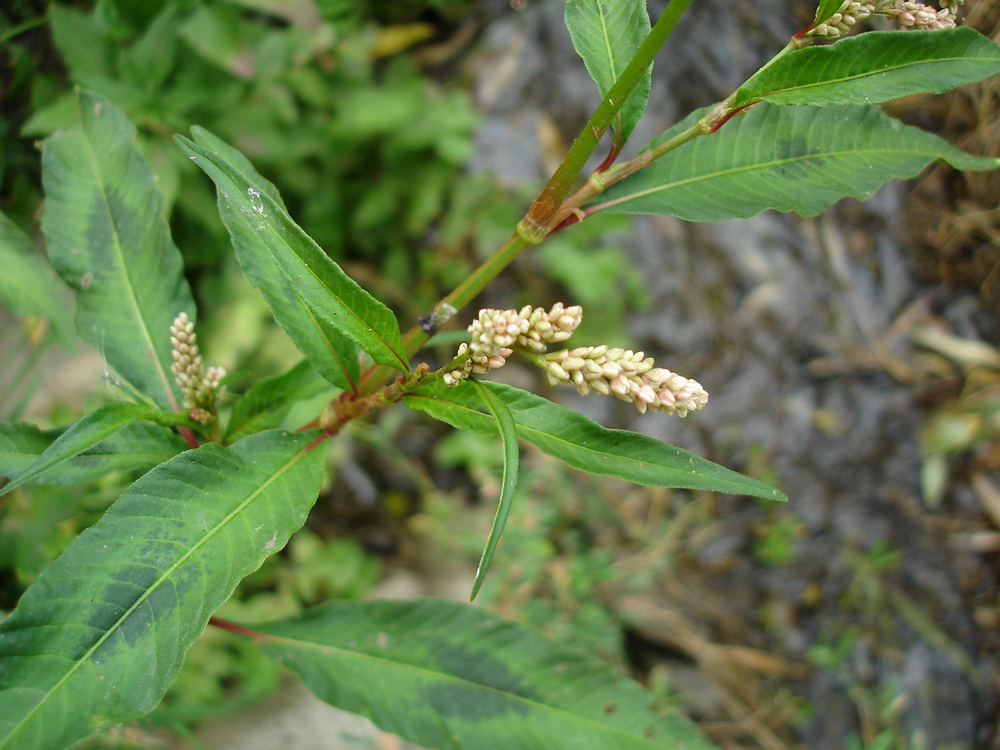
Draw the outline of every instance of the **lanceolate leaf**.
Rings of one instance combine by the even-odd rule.
[[[470,380],[482,402],[494,417],[501,438],[504,456],[504,463],[499,504],[482,557],[478,566],[470,598],[474,600],[482,584],[495,552],[509,514],[519,469],[519,451],[517,443],[516,425],[507,407],[497,395],[478,380]]]
[[[318,432],[298,434],[271,431],[246,438],[228,449],[212,444],[184,453],[147,473],[125,492],[98,523],[83,533],[27,590],[15,611],[0,625],[0,750],[52,750],[67,746],[107,726],[141,716],[156,705],[180,667],[187,650],[202,631],[211,613],[229,598],[237,583],[287,542],[290,534],[302,524],[318,493],[322,470],[322,450],[308,450]]]
[[[329,323],[303,301],[287,282],[264,243],[246,224],[231,203],[219,193],[219,211],[231,234],[237,258],[248,280],[263,296],[278,323],[310,363],[329,381],[343,389],[354,391],[360,374],[360,349],[354,342]],[[284,204],[276,187],[258,173],[242,153],[202,128],[194,127],[192,132],[197,143],[231,165],[257,185],[260,193],[268,195],[284,209]]]
[[[295,401],[311,397],[330,387],[307,362],[303,361],[283,375],[265,379],[251,387],[233,406],[224,439],[229,442],[259,431],[279,426]]]
[[[122,378],[163,408],[175,408],[180,399],[171,372],[170,324],[182,310],[193,320],[196,312],[189,288],[182,274],[182,258],[172,240],[163,212],[163,198],[155,183],[153,170],[134,145],[135,129],[118,108],[90,92],[78,92],[79,118],[74,125],[53,135],[45,143],[43,155],[43,179],[47,198],[42,224],[52,262],[62,279],[77,291],[76,328],[81,338],[96,347]]]
[[[34,480],[65,485],[76,485],[94,480],[114,471],[129,471],[153,467],[188,449],[188,444],[172,429],[148,422],[136,422],[128,425],[91,448],[52,467]],[[0,476],[10,478],[26,472],[66,429],[43,430],[34,425],[25,423],[0,423]]]
[[[59,281],[33,241],[4,214],[0,211],[0,302],[17,316],[42,315],[48,318],[60,342],[68,348],[74,348],[75,342],[71,314],[66,300],[67,290]]]
[[[334,602],[309,610],[299,618],[257,627],[266,636],[259,642],[272,655],[295,670],[318,697],[342,709],[369,717],[379,727],[423,747],[456,750],[573,750],[589,749],[640,750],[708,750],[712,748],[689,720],[673,710],[653,710],[652,696],[617,670],[591,656],[562,647],[550,639],[477,608],[447,601],[425,600],[413,602]]]
[[[689,221],[719,221],[734,218],[747,218],[769,208],[813,216],[840,198],[850,195],[865,200],[889,179],[912,177],[937,158],[961,170],[984,170],[998,167],[1000,160],[973,156],[958,150],[936,136],[903,124],[883,114],[878,107],[777,107],[762,103],[724,125],[718,132],[688,142],[608,190],[601,198],[600,210],[615,213],[672,215]],[[697,112],[653,142],[657,143],[690,126],[703,113]]]
[[[602,97],[606,96],[643,41],[650,32],[651,27],[645,0],[566,0],[565,19],[575,49],[583,60],[588,71],[597,84]],[[626,141],[646,108],[650,91],[651,73],[650,67],[621,108],[621,144]],[[612,126],[618,131],[617,120]]]
[[[698,489],[748,495],[774,500],[788,500],[782,493],[758,481],[724,468],[688,452],[642,434],[606,428],[584,416],[523,390],[496,383],[483,383],[502,400],[512,415],[520,438],[573,467],[594,474],[617,477],[641,485]],[[403,398],[405,404],[459,428],[485,434],[497,434],[496,422],[485,413],[473,388],[464,383],[453,388],[438,382],[421,387]]]
[[[830,19],[839,9],[843,4],[843,0],[820,0],[817,10],[814,24],[818,25]]]
[[[348,276],[289,216],[282,206],[259,187],[257,183],[220,155],[178,135],[176,141],[216,183],[223,218],[234,237],[234,244],[251,243],[261,246],[272,258],[286,281],[309,307],[364,349],[378,363],[404,370],[410,369],[402,348],[399,326],[392,312]]]
[[[34,463],[0,490],[0,497],[27,482],[47,481],[46,474],[63,462],[93,447],[134,421],[142,419],[172,419],[175,415],[146,405],[119,402],[106,404],[85,416],[72,425],[38,456]]]
[[[738,107],[762,100],[778,105],[873,104],[917,93],[930,92],[939,93],[963,84],[977,81],[1000,73],[1000,47],[970,27],[943,30],[871,32],[849,37],[830,45],[808,47],[790,52],[778,58],[738,88],[734,106]]]

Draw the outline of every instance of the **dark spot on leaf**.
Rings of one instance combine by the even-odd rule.
[[[655,736],[656,732],[655,728],[651,726],[647,726],[644,730],[644,734],[646,738],[651,738]]]
[[[493,691],[479,690],[471,686],[449,683],[441,683],[429,687],[425,694],[427,704],[431,706],[435,712],[444,717],[455,716],[469,722],[483,721],[506,716],[513,720],[516,716],[527,715],[531,708],[522,701],[516,700]]]
[[[618,707],[616,703],[612,702],[605,706],[604,711],[607,714],[612,714],[616,711]]]

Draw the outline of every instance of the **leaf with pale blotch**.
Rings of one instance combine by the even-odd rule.
[[[291,218],[280,204],[234,164],[215,151],[203,147],[181,136],[174,136],[177,143],[216,183],[222,216],[234,238],[234,244],[251,245],[270,255],[280,276],[311,309],[369,354],[376,362],[406,371],[410,368],[402,348],[399,326],[392,312],[347,275]]]
[[[583,60],[588,71],[597,84],[602,97],[606,96],[630,62],[641,44],[649,34],[651,27],[645,0],[566,0],[565,21],[575,49]],[[650,91],[652,68],[645,73],[620,109],[620,140],[622,144],[628,139],[646,108]],[[616,117],[612,124],[614,131],[619,132],[619,121]]]
[[[720,221],[733,218],[747,218],[769,208],[813,216],[846,195],[866,200],[889,179],[913,177],[936,159],[962,170],[986,170],[998,167],[1000,160],[974,156],[960,151],[938,137],[888,117],[877,107],[779,107],[761,103],[722,126],[716,133],[691,140],[613,186],[600,199],[601,212],[669,215],[692,221]],[[690,127],[704,111],[696,112],[655,140],[653,146]]]
[[[688,452],[642,434],[606,428],[590,419],[527,391],[496,383],[483,383],[502,400],[514,418],[518,437],[574,468],[597,475],[612,476],[641,485],[697,489],[749,495],[774,500],[787,500],[784,494],[759,481],[741,475]],[[475,390],[464,383],[451,389],[439,381],[421,387],[403,398],[406,405],[459,428],[483,434],[497,434],[497,423],[485,412]]]
[[[378,727],[423,747],[459,750],[709,750],[714,747],[703,738],[691,721],[674,709],[654,706],[654,697],[616,668],[590,655],[566,647],[523,626],[504,621],[488,611],[457,603],[437,600],[359,602],[335,601],[307,611],[300,617],[256,627],[261,647],[298,673],[314,694],[336,707],[369,717]]]
[[[817,105],[874,104],[918,93],[939,93],[964,84],[981,80],[1000,73],[1000,47],[973,29],[963,27],[931,31],[906,31],[872,32],[846,38],[830,45],[808,47],[787,53],[762,69],[738,89],[733,107],[741,107],[762,100],[775,105]]]
[[[61,278],[76,290],[76,327],[80,338],[96,347],[108,363],[126,382],[164,408],[176,409],[181,397],[171,373],[170,325],[182,310],[193,320],[196,312],[190,290],[184,277],[180,252],[172,241],[163,210],[163,201],[152,168],[135,146],[136,130],[116,106],[88,91],[78,91],[78,121],[45,140],[42,163],[46,199],[42,225],[50,258]]]
[[[213,611],[225,602],[241,579],[258,568],[265,558],[285,545],[291,533],[302,525],[317,496],[322,475],[323,450],[309,450],[319,431],[297,434],[273,431],[255,434],[226,449],[214,443],[183,453],[144,475],[117,500],[99,522],[81,534],[25,593],[12,614],[0,626],[0,750],[52,750],[70,745],[108,726],[137,718],[157,705]]]

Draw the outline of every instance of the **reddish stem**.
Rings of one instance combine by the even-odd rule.
[[[196,449],[200,447],[198,442],[190,428],[184,426],[180,426],[177,428],[179,433],[192,448]]]
[[[268,636],[267,635],[244,627],[220,618],[213,616],[209,619],[209,625],[225,630],[252,638],[257,641],[265,640]]]

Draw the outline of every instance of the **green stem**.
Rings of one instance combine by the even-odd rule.
[[[415,355],[443,324],[467,304],[492,280],[526,247],[531,243],[524,239],[518,232],[508,239],[506,243],[481,265],[454,290],[437,304],[431,314],[422,319],[421,324],[410,329],[403,337],[402,344],[407,357]],[[393,371],[392,368],[377,364],[365,372],[360,379],[358,391],[361,395],[371,394],[381,386]]]
[[[672,0],[655,24],[629,64],[615,83],[571,147],[560,165],[519,226],[519,232],[537,243],[546,236],[553,225],[553,218],[561,207],[573,184],[619,110],[652,63],[655,56],[672,32],[691,0]]]
[[[443,324],[466,305],[528,246],[540,243],[550,231],[552,220],[594,149],[633,89],[639,82],[692,0],[672,0],[657,21],[631,61],[589,121],[524,219],[519,223],[513,236],[454,290],[437,304],[432,312],[404,335],[402,343],[408,357],[415,355]],[[363,397],[378,391],[392,374],[392,368],[376,364],[361,376],[357,393]]]

